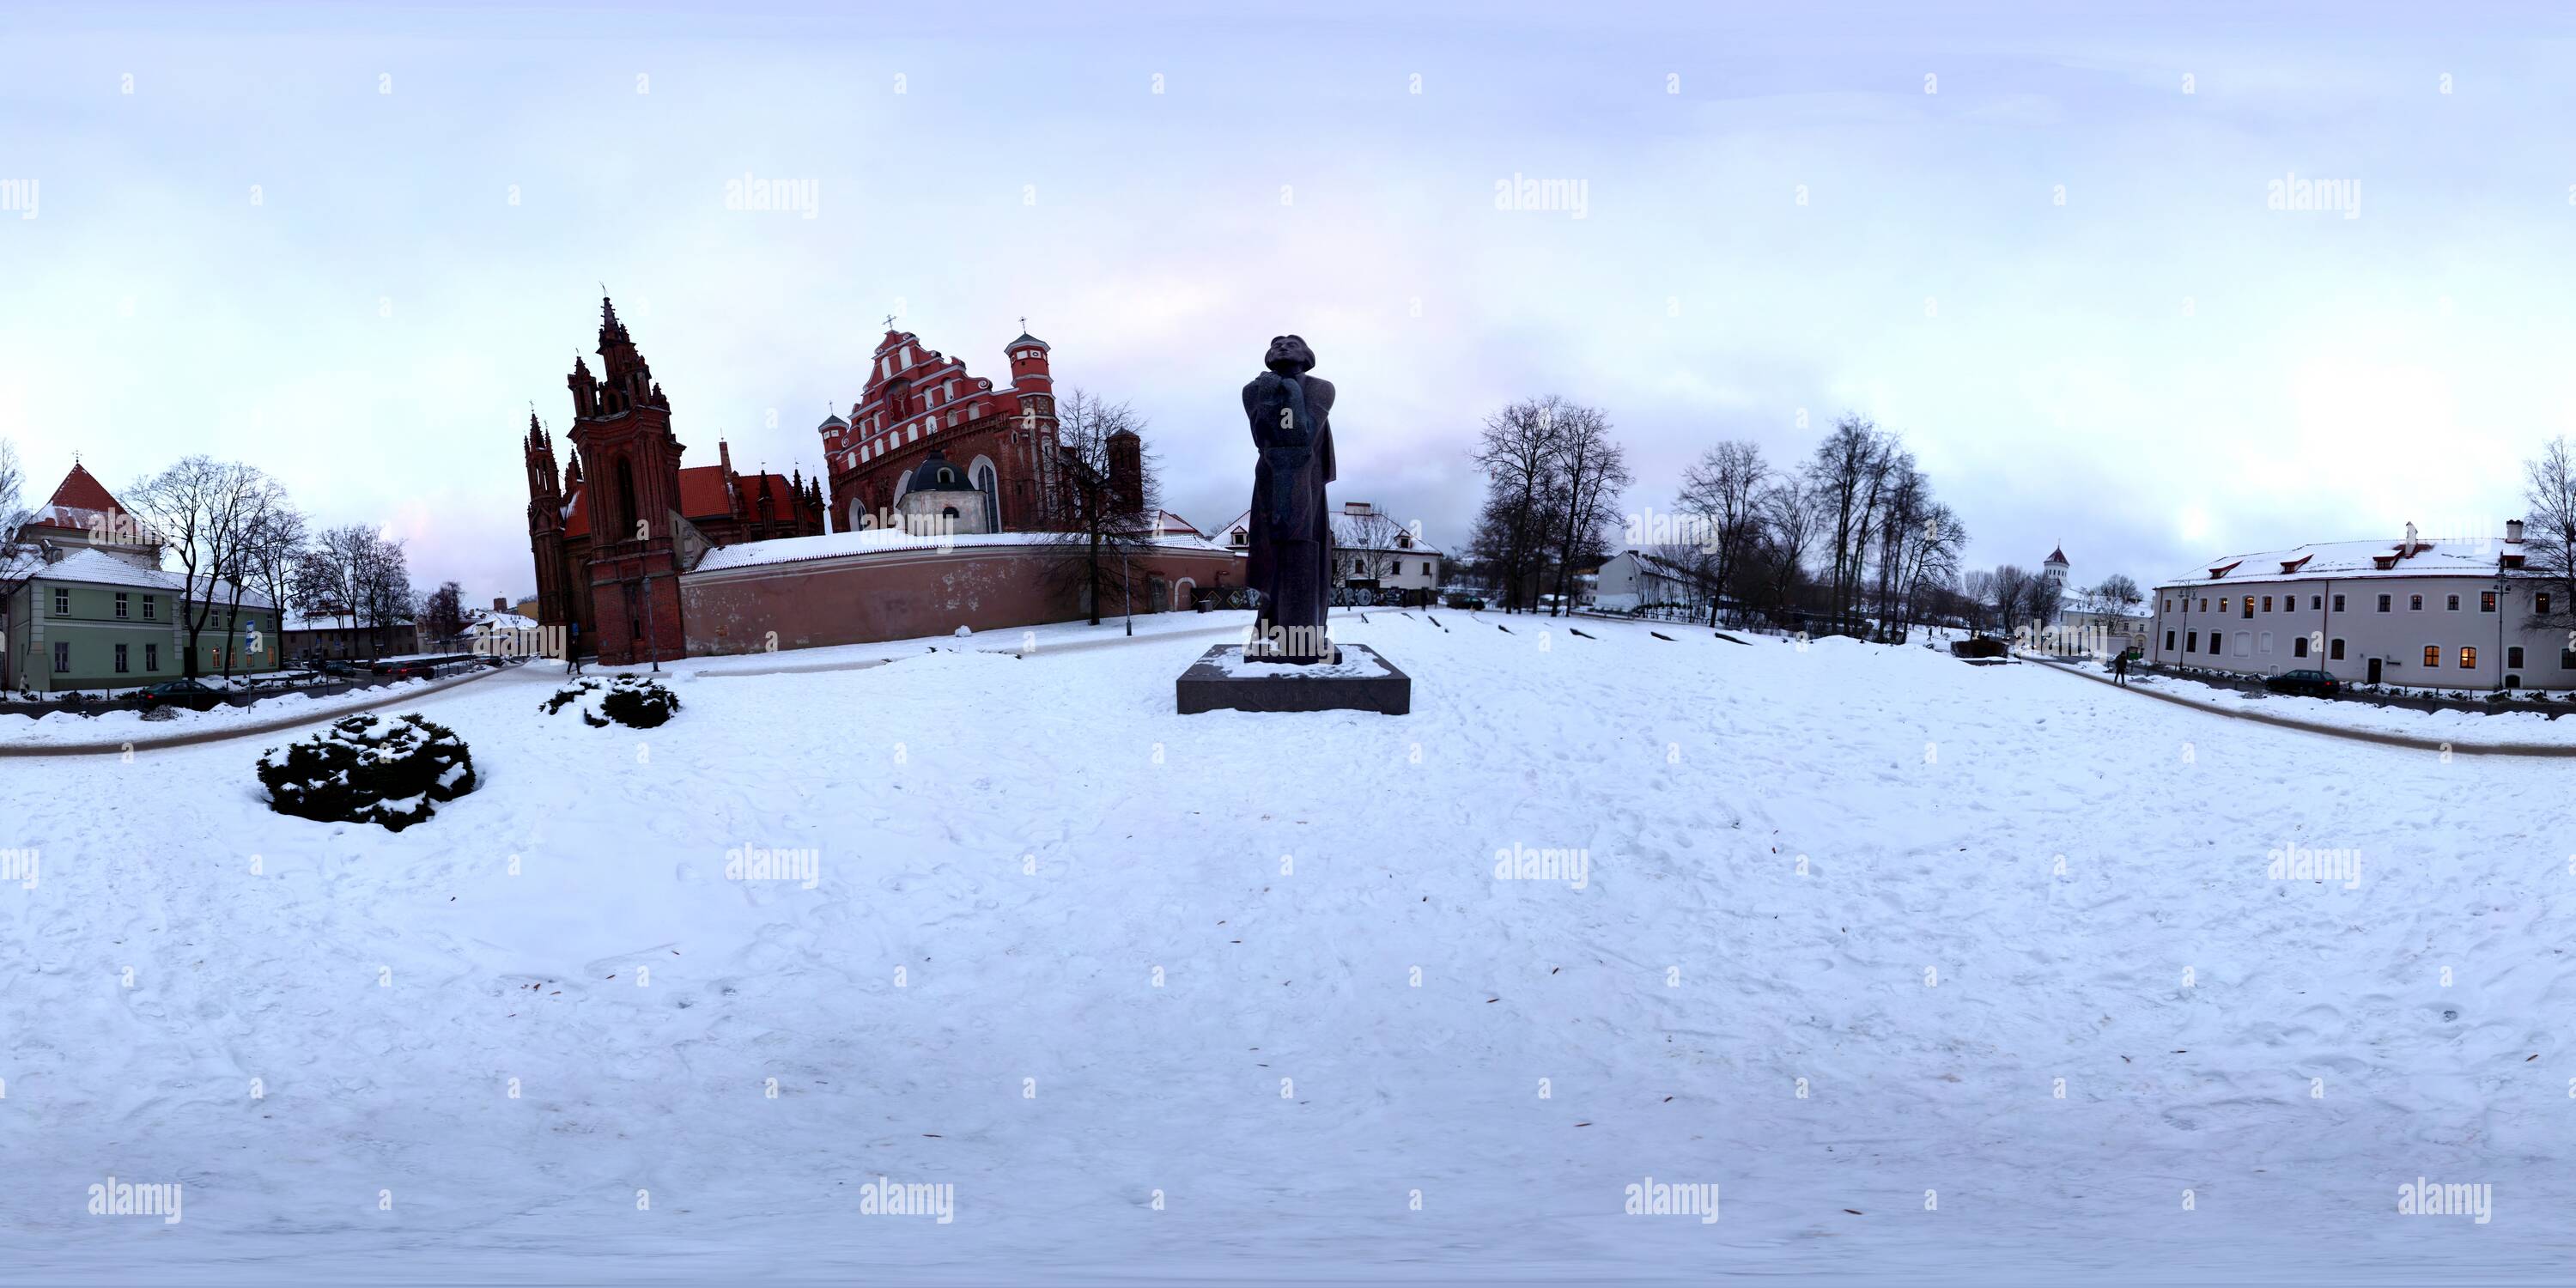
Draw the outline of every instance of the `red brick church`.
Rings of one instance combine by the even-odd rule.
[[[596,649],[604,660],[629,653],[683,656],[677,573],[683,556],[697,549],[772,538],[820,534],[824,530],[820,490],[800,475],[738,474],[721,439],[715,466],[681,467],[685,447],[672,432],[670,404],[610,302],[604,297],[597,349],[605,374],[596,378],[580,356],[567,379],[576,414],[569,436],[576,454],[558,475],[552,439],[533,413],[523,446],[531,498],[528,514],[542,625],[571,627],[582,651]]]
[[[540,624],[565,629],[569,647],[611,665],[769,647],[801,647],[1063,620],[1081,611],[1057,577],[1046,576],[1047,544],[1020,535],[1054,528],[1067,471],[1084,468],[1060,448],[1047,344],[1024,332],[1006,347],[1013,383],[1000,390],[906,332],[889,329],[876,348],[862,395],[846,419],[831,415],[819,427],[830,488],[796,473],[738,475],[721,440],[718,465],[683,468],[669,402],[609,301],[602,299],[598,377],[579,356],[570,375],[573,459],[558,468],[552,437],[532,415],[523,443]],[[1223,584],[1232,556],[1196,535],[1159,537],[1143,571],[1156,598],[1139,612],[1186,603],[1189,588]],[[930,550],[876,541],[899,515],[932,517],[953,535]],[[1128,433],[1109,444],[1109,483],[1119,496],[1139,494],[1141,443]]]
[[[1006,347],[1013,383],[996,391],[991,380],[971,375],[961,360],[924,347],[913,333],[889,329],[876,348],[863,393],[846,420],[835,414],[818,426],[826,456],[834,532],[884,525],[918,468],[935,452],[962,470],[982,509],[961,530],[983,533],[1045,529],[1058,468],[1057,424],[1047,344],[1024,332]]]

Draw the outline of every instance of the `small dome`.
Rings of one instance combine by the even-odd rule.
[[[1015,351],[1021,348],[1033,346],[1041,350],[1047,350],[1051,347],[1024,330],[1017,338],[1006,346],[1007,350]]]
[[[967,478],[965,472],[947,460],[941,451],[934,449],[912,475],[907,491],[913,493],[938,491],[973,492],[977,490]]]
[[[836,414],[831,414],[817,426],[818,430],[825,431],[848,428],[848,422]]]

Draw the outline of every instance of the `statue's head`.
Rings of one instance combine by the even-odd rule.
[[[1263,363],[1268,369],[1286,375],[1303,375],[1316,365],[1316,358],[1301,337],[1292,334],[1273,337]]]

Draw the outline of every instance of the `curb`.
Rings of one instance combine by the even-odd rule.
[[[2288,717],[2228,709],[2131,685],[2119,687],[2108,677],[2097,676],[2068,664],[2047,658],[2025,657],[2049,670],[2209,714],[2347,740],[2415,750],[2470,755],[2517,756],[2539,758],[2576,758],[2576,744],[2536,743],[2473,743],[2357,729]]]
[[[108,755],[172,748],[258,736],[283,730],[325,723],[350,715],[423,699],[500,672],[494,669],[477,667],[473,672],[432,682],[430,686],[354,706],[338,708],[326,713],[312,713],[155,738],[98,743],[0,743],[0,758]]]

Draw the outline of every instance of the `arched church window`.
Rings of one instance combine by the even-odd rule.
[[[619,500],[618,529],[613,538],[620,541],[631,539],[634,524],[638,518],[634,479],[630,460],[622,456],[617,461],[616,472]]]

